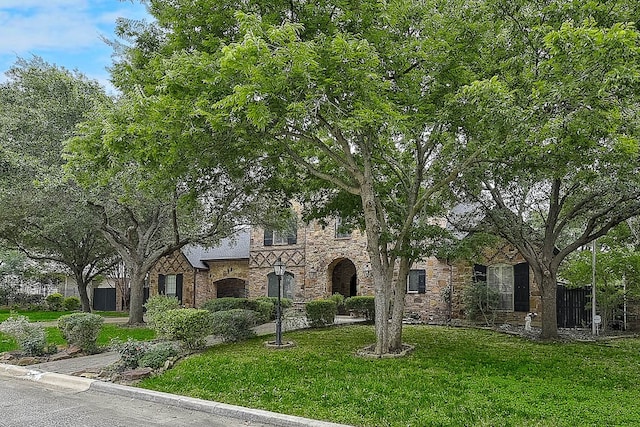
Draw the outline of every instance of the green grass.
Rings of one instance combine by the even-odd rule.
[[[372,326],[350,326],[322,330],[289,332],[285,338],[297,342],[296,348],[276,351],[263,348],[264,337],[237,344],[219,345],[201,354],[189,357],[164,374],[144,381],[139,385],[145,388],[307,417],[361,426],[561,426],[636,425],[640,416],[640,339],[628,339],[596,344],[545,344],[529,342],[516,337],[481,330],[420,326],[405,327],[405,342],[416,344],[415,353],[400,359],[367,360],[355,356],[355,351],[375,340]]]
[[[125,341],[129,338],[140,340],[150,340],[155,338],[155,332],[147,328],[134,328],[111,324],[103,324],[99,335],[97,341],[98,346],[107,346],[113,338]],[[46,327],[47,342],[58,345],[65,345],[66,343],[60,331],[57,327]],[[14,340],[4,334],[0,333],[0,352],[16,350],[17,346]]]
[[[13,314],[16,314],[26,316],[31,322],[46,321],[56,321],[59,317],[75,312],[67,311],[32,311],[24,310],[12,311],[8,309],[2,309],[0,312],[0,322],[4,321]],[[95,314],[98,314],[104,317],[128,317],[128,312],[114,312],[96,311]]]

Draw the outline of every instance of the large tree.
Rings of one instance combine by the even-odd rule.
[[[357,200],[367,235],[376,302],[376,354],[398,350],[402,344],[402,317],[407,273],[414,259],[427,255],[421,243],[433,225],[420,220],[426,214],[435,214],[436,196],[478,155],[478,149],[457,137],[444,119],[447,98],[473,79],[483,28],[476,19],[483,14],[476,2],[355,1],[324,1],[311,3],[273,0],[240,2],[204,0],[184,2],[151,0],[150,11],[156,17],[159,30],[130,25],[124,33],[137,40],[135,53],[114,68],[115,83],[129,90],[134,87],[162,104],[171,98],[191,120],[203,119],[213,139],[223,138],[240,158],[273,159],[283,176],[302,190],[324,189],[315,202],[330,203],[340,213],[353,213],[353,197]],[[349,199],[345,206],[334,202]]]
[[[115,253],[100,232],[95,216],[87,204],[82,193],[74,183],[63,179],[62,166],[64,162],[62,155],[63,142],[73,134],[76,125],[85,119],[85,115],[107,100],[103,90],[97,83],[79,74],[48,64],[37,57],[28,60],[20,59],[7,72],[8,81],[0,85],[0,206],[0,238],[7,246],[19,250],[35,260],[53,261],[64,267],[74,276],[84,311],[91,311],[87,288],[95,277],[103,273],[118,260]]]
[[[114,105],[107,105],[80,126],[75,137],[67,142],[67,169],[84,187],[91,204],[101,221],[100,227],[105,237],[117,251],[126,265],[130,280],[130,299],[129,324],[143,323],[143,294],[148,272],[159,259],[191,243],[214,245],[220,239],[231,235],[238,227],[251,222],[256,204],[269,211],[269,202],[258,193],[262,182],[269,177],[264,174],[261,165],[232,158],[224,139],[212,140],[203,123],[182,113],[188,105],[180,105],[174,98],[149,96],[138,90],[124,93]]]
[[[462,189],[469,202],[470,215],[466,220],[484,218],[482,224],[514,245],[529,263],[542,292],[542,337],[551,339],[557,335],[556,304],[556,282],[560,265],[569,254],[608,232],[618,224],[640,213],[640,187],[638,133],[638,92],[640,81],[640,34],[634,24],[628,23],[638,11],[635,3],[624,1],[600,2],[574,2],[560,1],[540,2],[491,0],[488,18],[496,21],[496,36],[490,46],[492,54],[485,65],[486,78],[469,85],[456,99],[464,136],[501,148],[490,153],[492,160],[472,168]]]

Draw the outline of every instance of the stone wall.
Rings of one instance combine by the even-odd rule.
[[[204,276],[206,281],[206,273],[192,267],[182,252],[178,250],[173,253],[159,260],[150,271],[149,276],[149,295],[153,296],[158,294],[158,275],[172,275],[183,274],[183,279],[182,304],[187,307],[194,307],[194,283],[203,279],[199,276]]]
[[[267,295],[268,274],[272,272],[274,264],[279,257],[286,266],[286,271],[294,275],[295,280],[294,293],[294,301],[303,302],[327,297],[337,290],[333,289],[332,280],[336,266],[343,274],[342,280],[349,280],[348,275],[356,274],[356,291],[358,295],[369,294],[371,290],[371,280],[368,276],[369,259],[366,250],[366,238],[358,231],[352,232],[352,237],[336,238],[334,220],[325,225],[315,221],[308,224],[299,222],[297,232],[297,243],[290,245],[264,246],[264,229],[253,227],[251,233],[249,271],[248,275],[249,289],[249,296],[253,298]],[[344,264],[340,262],[349,260],[353,265]]]

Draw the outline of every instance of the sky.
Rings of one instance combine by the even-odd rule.
[[[109,83],[109,74],[106,68],[112,64],[111,54],[112,50],[101,38],[114,39],[115,22],[118,17],[133,19],[150,19],[145,6],[136,0],[0,0],[0,82],[6,81],[5,73],[19,58],[30,59],[34,55],[42,57],[46,62],[72,70],[78,70],[90,78],[97,80],[109,91],[114,90]]]

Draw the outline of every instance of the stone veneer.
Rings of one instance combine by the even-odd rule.
[[[273,265],[279,257],[286,265],[286,271],[294,275],[295,281],[294,292],[294,301],[306,301],[329,297],[335,290],[332,286],[333,270],[351,272],[355,270],[357,295],[364,295],[372,293],[372,281],[368,276],[367,269],[369,258],[366,252],[366,238],[358,231],[352,231],[352,238],[335,238],[335,221],[324,225],[314,221],[309,224],[298,223],[296,244],[264,246],[264,229],[254,227],[251,232],[249,270],[249,297],[267,296],[268,273],[273,272]],[[343,277],[343,281],[348,279]]]
[[[204,261],[209,266],[209,270],[193,267],[181,251],[177,251],[172,254],[161,259],[152,269],[149,274],[149,296],[158,295],[158,275],[183,274],[183,285],[182,304],[186,307],[201,307],[204,302],[217,297],[217,283],[225,283],[228,287],[229,279],[235,279],[236,284],[246,288],[246,284],[248,265],[247,260],[226,260]]]
[[[315,221],[308,224],[298,223],[296,244],[264,246],[264,229],[256,227],[251,228],[249,260],[204,260],[209,267],[208,271],[192,267],[181,252],[166,257],[155,266],[150,275],[150,295],[157,294],[157,274],[183,274],[183,305],[200,307],[205,301],[218,297],[217,283],[221,286],[220,293],[225,295],[231,292],[244,292],[244,297],[255,298],[267,295],[268,274],[273,272],[273,265],[279,257],[286,264],[286,271],[294,276],[293,300],[296,304],[316,299],[326,298],[337,291],[347,296],[352,295],[350,277],[355,272],[355,295],[373,295],[373,286],[366,249],[366,238],[358,229],[352,232],[351,237],[337,238],[335,234],[335,221],[330,221],[325,225]],[[426,274],[426,290],[423,294],[407,293],[405,299],[405,310],[407,314],[424,322],[441,323],[464,318],[464,307],[462,303],[462,289],[471,282],[473,267],[470,263],[450,262],[431,257],[413,264],[412,269],[424,269]],[[503,263],[513,265],[524,262],[522,256],[510,246],[506,245],[485,251],[483,264],[488,265]],[[530,310],[540,313],[541,307],[540,293],[530,271]],[[499,320],[523,325],[526,313],[514,312],[500,313]],[[233,286],[244,286],[234,291]],[[334,288],[334,279],[338,285]]]

